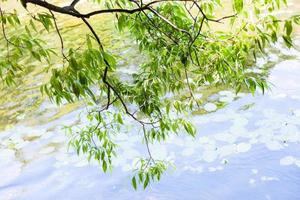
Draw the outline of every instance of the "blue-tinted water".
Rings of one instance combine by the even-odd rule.
[[[215,96],[219,99],[227,100],[238,99],[231,102],[224,108],[206,115],[189,116],[198,128],[198,136],[194,139],[187,136],[173,136],[163,144],[157,144],[150,147],[154,157],[158,159],[162,158],[171,161],[176,165],[176,169],[170,169],[163,177],[159,183],[155,183],[145,190],[141,189],[134,191],[129,183],[134,160],[143,154],[143,146],[140,142],[142,137],[133,125],[129,133],[122,133],[116,139],[120,145],[119,150],[119,155],[114,161],[116,166],[111,173],[103,174],[97,163],[88,163],[84,157],[79,157],[66,147],[66,137],[60,126],[73,123],[81,109],[76,110],[52,122],[37,126],[31,126],[20,124],[0,133],[0,199],[19,199],[23,200],[42,199],[73,199],[97,199],[101,200],[114,199],[183,199],[216,200],[224,199],[237,200],[269,199],[282,200],[300,200],[300,54],[295,50],[283,50],[284,54],[296,56],[291,60],[280,61],[271,71],[269,79],[274,85],[265,95],[257,94],[253,97],[249,94],[242,94],[237,97],[230,91],[223,91]]]

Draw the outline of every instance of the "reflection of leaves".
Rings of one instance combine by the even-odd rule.
[[[222,109],[223,108],[227,105],[229,104],[225,102],[216,102],[215,104],[217,105],[218,109]]]
[[[225,16],[219,20],[214,18],[215,5],[208,2],[200,2],[194,9],[198,8],[199,18],[192,15],[187,8],[177,3],[163,3],[145,10],[136,9],[132,12],[115,15],[118,21],[117,26],[120,31],[127,29],[135,46],[146,59],[139,65],[135,64],[134,73],[129,73],[130,81],[124,81],[124,77],[118,76],[113,72],[118,72],[119,64],[118,56],[108,53],[118,49],[106,49],[93,26],[88,23],[82,16],[82,20],[90,30],[93,37],[87,36],[86,41],[87,47],[83,48],[78,45],[66,48],[66,56],[64,52],[63,38],[59,32],[59,28],[55,22],[55,16],[44,13],[37,13],[36,19],[49,32],[54,25],[60,39],[63,60],[62,67],[53,68],[51,77],[47,84],[41,87],[41,91],[48,95],[50,99],[58,104],[71,103],[81,100],[94,110],[86,116],[91,123],[79,128],[73,133],[70,145],[74,147],[78,153],[86,154],[91,159],[98,161],[104,172],[112,168],[112,156],[116,155],[115,144],[110,136],[117,135],[127,125],[125,116],[130,117],[142,126],[149,158],[141,161],[141,165],[131,183],[136,190],[138,183],[145,188],[153,181],[158,181],[167,167],[163,162],[157,161],[152,157],[148,143],[165,140],[169,134],[178,133],[181,129],[195,138],[196,128],[189,122],[178,117],[187,114],[194,108],[194,103],[204,109],[198,112],[211,113],[227,105],[235,97],[232,93],[222,96],[217,103],[211,102],[219,99],[211,99],[212,91],[202,92],[202,87],[209,85],[215,85],[218,92],[220,85],[234,89],[236,93],[244,89],[254,94],[258,87],[264,92],[267,87],[264,76],[252,70],[248,70],[262,54],[266,54],[265,48],[271,43],[276,43],[279,37],[284,32],[283,39],[287,47],[292,47],[292,39],[293,23],[299,23],[299,17],[295,16],[292,20],[285,20],[284,29],[279,32],[279,19],[273,16],[274,2],[270,0],[252,5],[255,12],[253,18],[258,24],[248,22],[248,12],[252,13],[252,8],[249,12],[244,5],[244,0],[233,0],[234,16]],[[5,61],[0,63],[0,75],[4,74],[7,84],[12,84],[16,71],[23,69],[17,61],[26,56],[23,50],[28,50],[27,54],[39,61],[47,61],[49,66],[53,61],[51,55],[56,53],[51,49],[46,48],[46,43],[35,38],[26,25],[24,34],[17,37],[11,37],[13,42],[5,38],[8,47],[12,44],[14,51],[8,52]],[[219,22],[223,19],[232,17],[237,18],[236,23],[233,18],[231,23],[232,30],[224,31],[216,31],[209,26],[209,22]],[[5,35],[4,25],[10,26],[21,25],[16,15],[4,17],[1,10],[1,20],[4,37]],[[131,3],[124,1],[108,1],[104,6],[108,9],[131,8]],[[204,94],[200,102],[195,96],[199,90]],[[76,17],[81,16],[79,12],[63,12]],[[255,103],[241,107],[242,111],[251,108]],[[128,59],[128,52],[118,52],[124,56],[124,60]],[[260,13],[268,8],[262,19]],[[170,93],[177,98],[166,98]],[[32,29],[36,31],[35,24],[31,23]],[[280,0],[275,0],[279,9]],[[220,0],[215,0],[216,4],[221,5]],[[215,156],[216,151],[208,151]],[[188,89],[189,96],[184,95]],[[242,151],[246,149],[244,144]],[[93,45],[96,41],[98,46]]]
[[[244,111],[249,109],[253,107],[254,107],[255,103],[249,103],[251,104],[247,104],[239,108],[241,109],[238,110],[243,110]]]

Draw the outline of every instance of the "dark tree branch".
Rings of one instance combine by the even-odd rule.
[[[64,42],[60,31],[54,14],[50,9],[49,11],[52,17],[54,22],[54,26],[60,41],[61,47],[61,53],[63,57],[63,64],[66,59],[68,62],[68,59],[64,52]]]
[[[153,8],[149,8],[149,10],[161,19],[168,24],[173,28],[178,31],[184,33],[188,35],[191,40],[192,38],[192,37],[190,33],[186,30],[179,28],[171,22],[166,18],[159,13],[154,9]]]
[[[148,10],[150,5],[152,5],[156,3],[163,2],[161,1],[154,1],[149,3],[142,7],[134,9],[125,9],[119,8],[109,9],[105,9],[91,12],[86,14],[82,14],[78,12],[75,11],[74,7],[71,6],[61,7],[55,5],[47,2],[46,1],[36,0],[27,0],[27,3],[30,3],[53,11],[56,12],[63,14],[67,14],[75,17],[82,18],[88,18],[95,15],[107,13],[125,13],[132,14],[138,12],[140,12],[144,10]],[[77,0],[76,4],[78,2]]]
[[[74,8],[76,5],[80,0],[73,0],[73,1],[70,6]]]
[[[143,125],[146,124],[154,124],[158,122],[145,122],[140,120],[130,112],[129,111],[125,102],[119,93],[107,80],[107,73],[110,66],[109,62],[104,58],[104,61],[106,65],[104,72],[104,74],[102,78],[103,82],[107,85],[109,92],[108,92],[110,95],[110,89],[115,93],[117,97],[120,101],[125,111],[125,113],[132,117],[133,119]],[[83,21],[88,27],[92,33],[96,40],[98,44],[102,51],[104,50],[104,49],[99,37],[96,32],[90,24],[85,18],[81,18]],[[110,103],[110,99],[108,99],[108,103],[106,109],[108,109],[111,104]],[[110,98],[109,95],[108,98]]]

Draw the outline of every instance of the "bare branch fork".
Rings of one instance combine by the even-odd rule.
[[[70,6],[74,8],[76,5],[80,0],[74,0],[71,4]]]

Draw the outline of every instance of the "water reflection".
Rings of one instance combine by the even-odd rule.
[[[220,91],[216,90],[215,94],[197,94],[197,98],[203,98],[208,99],[201,110],[188,117],[197,125],[198,135],[195,139],[183,136],[178,137],[172,136],[165,144],[155,144],[150,147],[155,158],[168,160],[176,164],[176,170],[170,169],[163,177],[160,183],[151,185],[150,189],[134,192],[130,184],[130,177],[135,159],[145,154],[144,146],[140,144],[141,138],[139,131],[136,127],[129,125],[129,132],[121,133],[116,139],[119,146],[119,156],[114,160],[115,168],[111,173],[103,174],[96,162],[88,163],[85,157],[79,157],[66,146],[66,137],[61,129],[63,125],[71,125],[81,111],[80,104],[62,108],[52,107],[50,103],[45,101],[36,94],[30,94],[30,90],[24,96],[12,93],[7,99],[17,99],[14,103],[21,102],[25,97],[27,103],[21,106],[10,103],[4,105],[0,99],[1,106],[11,121],[4,121],[10,123],[28,118],[28,110],[24,116],[22,110],[29,105],[37,105],[31,110],[32,118],[24,123],[10,128],[0,133],[0,199],[19,199],[23,200],[42,199],[73,199],[104,199],[146,199],[150,200],[189,199],[213,200],[228,199],[244,200],[263,199],[300,199],[300,80],[300,52],[294,49],[290,50],[275,46],[283,57],[278,56],[279,52],[268,53],[268,59],[259,59],[258,68],[260,73],[266,64],[279,63],[271,70],[269,81],[274,84],[271,91],[264,95],[258,94],[254,96],[244,93],[236,95],[231,91],[224,90]],[[15,117],[5,111],[20,108]],[[37,72],[32,72],[28,78],[28,85],[34,84],[29,81]],[[9,90],[1,90],[2,96],[10,94]],[[122,73],[130,73],[130,68],[125,68]],[[129,66],[131,61],[127,60],[122,65]]]
[[[265,95],[258,94],[254,97],[249,94],[243,94],[237,97],[230,91],[221,91],[211,97],[212,102],[225,102],[229,104],[225,107],[216,111],[213,103],[204,106],[211,114],[190,116],[191,120],[198,126],[198,137],[194,139],[190,137],[171,137],[166,144],[156,144],[151,146],[153,156],[159,159],[166,159],[176,164],[176,170],[170,169],[160,182],[153,185],[145,191],[132,192],[129,179],[135,159],[144,153],[143,147],[140,143],[140,136],[134,126],[130,127],[130,131],[117,137],[120,155],[115,159],[116,168],[110,174],[102,174],[97,163],[88,163],[85,158],[76,156],[74,152],[68,152],[65,144],[66,138],[61,129],[61,124],[66,125],[73,123],[80,110],[80,108],[62,117],[47,124],[32,127],[24,126],[17,126],[0,134],[1,143],[0,166],[0,199],[169,199],[293,199],[299,199],[300,169],[300,100],[299,96],[300,84],[298,77],[300,76],[300,53],[293,51],[288,54],[294,53],[295,59],[282,61],[272,69],[269,80],[274,84],[272,90]]]

